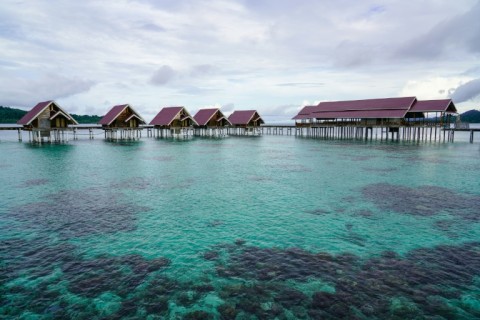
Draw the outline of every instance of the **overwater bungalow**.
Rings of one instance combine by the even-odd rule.
[[[166,107],[161,110],[153,119],[150,123],[150,125],[153,125],[157,133],[157,137],[161,137],[174,136],[180,137],[181,136],[186,137],[190,136],[193,126],[198,124],[195,120],[183,106],[179,106],[177,107]]]
[[[194,117],[197,124],[195,127],[195,135],[204,136],[208,136],[221,137],[225,136],[227,131],[226,127],[231,125],[230,121],[227,119],[220,109],[216,108],[212,108],[208,109],[202,109],[197,112]]]
[[[122,105],[117,105],[111,108],[103,118],[99,121],[105,133],[105,138],[109,140],[133,140],[141,138],[141,125],[146,123],[144,119],[128,104],[124,104]]]
[[[233,127],[229,131],[229,133],[240,135],[260,135],[262,130],[259,130],[260,125],[265,123],[256,110],[242,110],[240,111],[235,111],[230,115],[228,119]]]
[[[68,133],[71,129],[67,125],[77,125],[78,123],[74,118],[54,101],[44,101],[46,102],[41,102],[36,105],[16,123],[22,125],[24,130],[29,132],[30,141],[41,143],[45,140],[49,142],[64,142],[68,141]]]
[[[390,133],[393,140],[395,136],[398,141],[400,137],[405,140],[438,140],[442,138],[440,130],[445,127],[449,127],[452,119],[452,115],[457,114],[455,106],[450,99],[438,100],[418,101],[415,97],[401,97],[397,98],[370,99],[343,101],[322,102],[315,106],[305,106],[293,119],[295,120],[298,134],[314,137],[335,138],[373,138],[374,132],[377,137],[380,133],[380,139],[388,139]],[[443,138],[445,141],[445,131],[443,131]]]

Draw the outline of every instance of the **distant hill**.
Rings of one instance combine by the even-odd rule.
[[[0,123],[5,124],[14,124],[24,116],[28,112],[23,110],[14,108],[0,106]],[[78,123],[83,124],[93,124],[98,122],[102,117],[95,115],[82,115],[70,114]]]
[[[73,114],[74,113],[70,114],[79,124],[95,124],[99,122],[102,117],[103,116],[91,115],[81,115]]]
[[[460,118],[462,122],[475,123],[480,123],[480,111],[476,110],[471,110],[466,112],[465,112],[460,115]]]
[[[27,112],[19,109],[17,109],[6,107],[0,106],[0,123],[13,124],[17,122],[20,118],[24,116]]]

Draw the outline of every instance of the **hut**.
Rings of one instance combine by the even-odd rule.
[[[404,140],[432,139],[432,133],[437,140],[437,129],[450,124],[451,114],[456,113],[456,109],[451,100],[437,100],[419,101],[414,97],[400,97],[396,98],[388,98],[341,101],[322,102],[315,106],[305,106],[293,119],[295,120],[298,134],[316,137],[359,138],[359,137],[372,138],[374,133],[382,139],[384,134],[386,139],[390,133],[393,139],[395,134],[398,141],[401,131]],[[428,117],[435,113],[434,121]]]
[[[204,136],[222,137],[226,135],[226,127],[231,125],[230,122],[218,108],[212,108],[208,109],[201,109],[195,114],[194,118],[197,124],[195,127],[195,135]]]
[[[166,136],[175,137],[173,136],[181,137],[179,136],[187,137],[190,135],[194,125],[198,125],[195,120],[183,106],[177,106],[175,107],[166,107],[161,110],[153,119],[150,123],[150,125],[153,125],[157,133],[157,137],[168,137]]]
[[[141,138],[141,132],[142,128],[139,126],[146,123],[144,119],[128,104],[127,104],[113,106],[109,111],[99,122],[105,133],[105,138],[109,140],[133,140]]]
[[[22,125],[24,130],[29,132],[30,141],[41,143],[45,140],[49,142],[64,142],[68,141],[68,133],[71,129],[67,125],[78,125],[78,122],[67,112],[54,101],[44,101],[46,102],[41,102],[36,105],[16,123]]]
[[[261,124],[265,123],[256,110],[243,110],[241,111],[235,111],[230,115],[228,119],[232,126],[232,130],[229,130],[229,133],[243,135],[257,135],[261,134],[261,130],[259,128]]]

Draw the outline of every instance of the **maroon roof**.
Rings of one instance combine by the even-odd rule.
[[[447,111],[455,113],[457,112],[457,110],[451,99],[442,99],[440,100],[427,100],[417,101],[409,111],[412,112],[445,112]]]
[[[292,119],[313,119],[311,118],[322,119],[351,118],[403,118],[416,101],[416,97],[401,97],[399,98],[390,98],[374,99],[356,100],[344,101],[322,102],[315,106],[306,106]]]
[[[295,120],[306,119],[312,118],[311,114],[314,110],[318,108],[318,106],[304,106],[295,117],[291,118]]]
[[[235,111],[230,115],[228,119],[232,125],[247,125],[252,119],[257,112],[256,110],[243,110],[241,111]]]
[[[102,125],[108,125],[113,121],[114,121],[117,116],[129,105],[125,104],[123,105],[117,105],[111,108],[107,113],[98,123]]]
[[[150,125],[166,126],[171,124],[171,122],[175,119],[176,115],[185,107],[179,106],[177,107],[166,107],[161,110],[153,119],[150,123]]]
[[[122,105],[117,105],[111,108],[109,111],[98,123],[102,125],[110,125],[125,109],[125,108],[129,107],[132,111],[141,121],[145,122],[141,116],[128,104],[124,104]]]
[[[344,101],[326,102],[322,102],[317,106],[319,107],[314,113],[329,111],[348,111],[359,110],[357,111],[366,110],[408,110],[412,105],[416,99],[415,97],[402,97],[400,98],[392,98],[374,99],[356,100]]]
[[[46,107],[50,105],[53,101],[49,101],[41,102],[36,105],[26,114],[18,121],[17,120],[17,124],[23,125],[27,125],[41,113]]]
[[[334,119],[365,118],[402,118],[406,116],[406,111],[401,109],[397,110],[393,109],[394,110],[364,110],[342,111],[336,111],[318,112],[314,113],[314,117],[318,119]]]
[[[202,109],[197,112],[194,117],[194,119],[200,127],[206,125],[217,112],[220,112],[221,118],[223,118],[229,122],[229,121],[224,115],[219,108],[212,108],[208,109]]]
[[[199,124],[197,125],[203,126],[207,124],[208,122],[215,114],[215,113],[220,110],[217,108],[213,108],[215,109],[202,109],[197,112],[194,117],[195,121]]]
[[[75,119],[52,100],[48,100],[50,101],[41,102],[36,105],[26,114],[19,120],[18,119],[17,124],[24,125],[28,125],[39,115],[49,106],[53,103],[57,108],[63,112],[63,114],[73,122],[73,124],[78,124],[78,123]]]

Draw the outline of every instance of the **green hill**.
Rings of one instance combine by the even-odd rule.
[[[17,109],[6,107],[0,106],[0,123],[9,124],[13,124],[17,122],[20,118],[24,116],[27,112],[19,109]]]
[[[480,123],[480,111],[476,110],[471,110],[466,112],[465,112],[460,115],[460,118],[462,122],[475,123]]]
[[[71,114],[72,117],[80,124],[95,124],[99,122],[102,117],[101,116],[93,115],[83,115]]]
[[[27,113],[26,111],[14,108],[0,106],[0,123],[5,124],[15,124],[19,120]],[[70,114],[79,124],[93,124],[98,122],[102,117],[95,115],[82,115]]]

